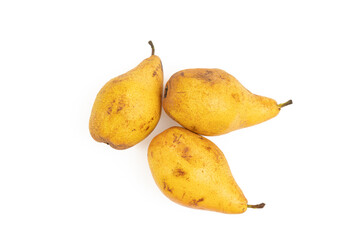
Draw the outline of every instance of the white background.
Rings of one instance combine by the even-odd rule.
[[[359,239],[360,194],[359,153],[360,9],[359,1],[324,1],[316,0],[294,1],[109,1],[1,1],[0,6],[0,137],[0,239],[210,239]],[[171,202],[157,189],[148,167],[146,152],[151,139],[164,130],[177,124],[163,112],[160,122],[151,135],[134,147],[124,151],[115,150],[92,139],[87,128],[92,105],[98,91],[108,80],[133,68],[151,53],[147,40],[152,40],[164,66],[164,84],[175,71],[190,68],[221,68],[233,75],[247,88],[254,93],[270,97],[282,102],[292,99],[294,104],[283,109],[277,117],[259,125],[220,136],[209,138],[224,152],[236,180],[251,204],[266,202],[265,209],[250,209],[243,214],[230,215],[187,208]]]

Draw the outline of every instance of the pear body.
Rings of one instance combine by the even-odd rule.
[[[98,93],[92,108],[89,124],[89,128],[91,135],[96,141],[106,143],[116,149],[126,149],[140,142],[150,134],[156,126],[160,118],[163,81],[163,72],[161,60],[158,56],[154,55],[142,61],[138,66],[126,73],[112,79],[106,83]]]
[[[247,200],[232,175],[226,159],[221,150],[213,143],[209,140],[199,135],[180,127],[172,127],[157,135],[151,142],[148,149],[148,160],[152,175],[157,185],[164,195],[176,203],[193,208],[215,211],[225,213],[242,213],[246,211],[247,207]]]
[[[265,121],[274,117],[279,113],[280,109],[279,105],[273,99],[253,94],[244,87],[236,78],[224,71],[219,69],[186,69],[178,72],[171,76],[165,87],[163,103],[163,108],[168,115],[184,127],[199,134],[210,136],[221,135],[239,129],[255,125]]]

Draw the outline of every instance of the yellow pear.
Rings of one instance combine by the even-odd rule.
[[[281,108],[292,103],[291,100],[283,104],[279,104],[273,99],[253,94],[240,84],[236,78],[224,71],[219,69],[186,69],[178,72],[171,76],[165,87],[163,103],[163,108],[168,115],[184,127],[199,134],[210,136],[221,135],[239,129],[255,125],[265,121],[274,117],[278,114]]]
[[[148,160],[152,175],[157,185],[164,195],[176,203],[193,208],[215,211],[225,213],[243,213],[249,208],[262,208],[266,204],[248,205],[245,196],[233,177],[225,157],[221,150],[213,143],[209,140],[199,135],[180,127],[172,127],[157,135],[151,142],[148,149]]]
[[[163,81],[163,73],[162,64],[160,58],[154,54],[154,47],[151,41],[148,41],[152,48],[152,55],[148,58],[144,60],[136,67],[126,73],[112,79],[106,83],[98,93],[92,108],[89,124],[89,128],[91,135],[96,141],[106,143],[116,149],[126,149],[140,142],[150,134],[156,126],[159,120],[161,112],[161,104]]]

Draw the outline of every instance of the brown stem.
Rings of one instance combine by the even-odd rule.
[[[154,55],[155,51],[154,45],[153,44],[151,40],[148,42],[152,49],[152,54],[150,55]]]
[[[278,104],[278,106],[280,109],[284,107],[292,104],[293,103],[292,100],[288,100],[288,101],[284,103]]]
[[[247,205],[248,208],[254,208],[259,209],[264,207],[265,205],[265,203],[260,203],[262,204],[252,205]]]

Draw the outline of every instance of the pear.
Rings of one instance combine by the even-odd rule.
[[[184,127],[196,133],[209,136],[221,135],[239,129],[255,125],[261,123],[274,117],[278,114],[281,108],[292,103],[291,100],[283,104],[279,104],[273,99],[253,94],[244,87],[236,78],[224,71],[219,69],[186,69],[178,72],[171,76],[166,84],[163,102],[163,108],[168,115]]]
[[[160,58],[154,54],[155,49],[152,42],[148,41],[152,48],[152,55],[148,58],[144,60],[136,67],[126,73],[112,79],[104,85],[97,95],[93,105],[89,123],[89,130],[94,140],[105,143],[116,149],[126,149],[131,147],[140,142],[150,134],[156,126],[160,118],[163,81],[163,73],[162,64]]]
[[[248,205],[247,200],[239,187],[233,177],[225,157],[221,150],[213,143],[209,140],[201,136],[181,127],[172,127],[157,135],[151,142],[148,149],[148,161],[152,175],[158,187],[166,197],[179,204],[192,208],[214,211],[224,213],[243,213],[249,208],[262,208],[266,204]]]

